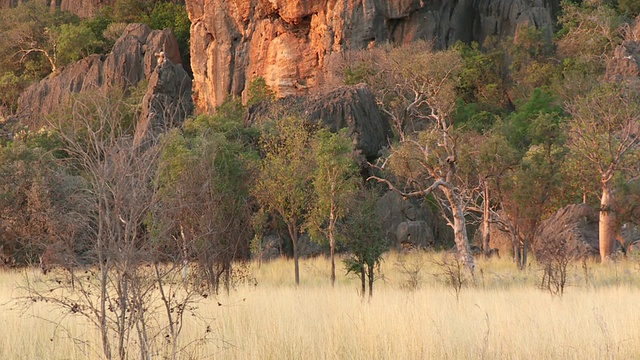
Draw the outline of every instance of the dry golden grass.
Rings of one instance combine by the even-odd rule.
[[[571,265],[570,283],[563,297],[553,296],[540,290],[538,286],[541,275],[535,264],[521,273],[507,259],[479,261],[477,278],[461,291],[459,300],[438,274],[441,270],[433,264],[429,254],[387,255],[382,267],[384,278],[376,282],[372,301],[360,301],[357,280],[339,271],[335,289],[329,285],[329,262],[323,258],[305,260],[301,264],[301,287],[296,290],[293,281],[293,263],[282,259],[249,267],[258,285],[252,281],[240,284],[230,294],[203,300],[198,309],[207,322],[190,320],[183,333],[182,344],[205,335],[207,323],[211,330],[208,343],[188,347],[184,358],[210,359],[629,359],[640,358],[640,265],[634,259],[604,266],[589,262],[586,275],[580,264]],[[3,305],[0,320],[0,359],[99,359],[98,355],[74,344],[70,337],[95,342],[97,337],[95,330],[72,316],[65,316],[60,327],[37,317],[44,317],[58,322],[62,314],[40,303],[22,315],[10,302],[22,277],[16,272],[0,272],[0,301]],[[400,270],[402,264],[422,265],[420,286],[414,291],[406,289],[407,273]]]

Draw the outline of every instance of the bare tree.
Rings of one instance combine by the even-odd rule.
[[[101,336],[101,352],[105,358],[128,359],[132,344],[136,345],[140,358],[149,359],[167,344],[171,344],[170,357],[176,359],[180,348],[177,341],[182,327],[182,317],[190,308],[189,304],[197,299],[196,291],[172,286],[179,275],[179,266],[171,262],[157,263],[167,258],[161,254],[163,249],[157,248],[146,226],[150,213],[157,201],[157,170],[160,148],[152,144],[143,148],[134,146],[132,138],[133,122],[129,104],[120,95],[96,93],[75,100],[66,118],[61,118],[52,125],[58,130],[63,142],[62,150],[68,155],[66,159],[69,171],[85,178],[85,186],[81,197],[84,220],[89,224],[89,235],[92,241],[84,256],[83,271],[67,272],[52,271],[43,284],[28,282],[29,297],[30,301],[46,301],[77,315],[83,316],[99,329]],[[166,338],[172,341],[158,341]]]

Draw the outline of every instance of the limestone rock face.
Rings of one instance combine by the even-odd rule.
[[[111,6],[115,4],[115,0],[57,0],[55,1],[51,1],[51,6],[53,7],[57,5],[58,8],[63,11],[68,11],[77,15],[81,17],[86,18],[94,16],[101,8],[107,6]]]
[[[353,139],[357,148],[369,159],[377,158],[381,149],[388,145],[388,139],[391,133],[391,129],[388,121],[379,111],[373,95],[365,84],[353,86],[344,86],[336,89],[327,94],[316,96],[308,100],[305,106],[307,117],[312,121],[321,121],[333,131],[344,128],[348,129],[348,135]]]
[[[141,116],[137,125],[134,138],[134,144],[139,145],[151,136],[155,135],[180,124],[193,112],[193,107],[191,89],[192,83],[190,78],[181,65],[176,65],[166,59],[157,65],[151,74],[145,95],[143,99]]]
[[[194,101],[198,112],[212,112],[228,94],[239,96],[247,89],[251,80],[262,76],[268,85],[280,97],[305,94],[322,82],[323,69],[329,57],[348,49],[357,50],[385,43],[407,43],[420,39],[434,41],[436,47],[443,48],[458,40],[482,42],[489,35],[513,35],[518,26],[529,25],[551,29],[554,15],[559,5],[559,0],[465,0],[455,1],[433,0],[259,0],[187,0],[186,4],[191,22],[191,55],[194,78]]]
[[[365,84],[340,87],[326,94],[309,97],[291,97],[280,99],[274,104],[267,102],[258,104],[250,108],[245,121],[249,123],[260,122],[262,117],[269,117],[269,112],[273,109],[286,109],[291,114],[298,114],[315,123],[321,123],[334,131],[347,128],[347,135],[352,138],[356,149],[369,159],[377,158],[381,149],[387,145],[391,130],[388,120],[380,114],[373,95]]]
[[[158,30],[152,31],[147,25],[139,24],[130,24],[115,44],[111,53],[107,55],[93,55],[65,67],[58,74],[53,74],[28,88],[22,93],[18,101],[18,112],[23,123],[33,128],[37,128],[44,124],[44,117],[69,103],[72,94],[94,91],[102,91],[114,88],[125,89],[137,85],[140,81],[149,79],[157,64],[158,60],[156,54],[164,50],[166,58],[173,64],[180,64],[181,60],[176,39],[171,30],[167,29],[163,31]]]

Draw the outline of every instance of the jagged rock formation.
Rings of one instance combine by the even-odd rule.
[[[18,101],[18,113],[22,122],[32,128],[41,127],[45,121],[44,117],[69,103],[72,94],[94,91],[103,91],[115,88],[124,89],[137,85],[141,81],[149,78],[156,67],[158,60],[155,54],[164,51],[166,59],[175,64],[181,64],[181,59],[177,42],[170,29],[152,31],[147,25],[139,24],[130,24],[115,44],[111,53],[107,55],[93,55],[65,67],[56,74],[52,74],[38,83],[31,86],[22,93]]]
[[[348,135],[354,140],[355,148],[361,151],[364,156],[370,159],[377,158],[381,149],[388,145],[388,140],[391,130],[387,119],[380,114],[373,95],[365,84],[340,87],[326,94],[309,97],[291,97],[278,100],[275,104],[268,102],[261,103],[250,108],[245,119],[247,123],[257,123],[264,117],[269,117],[269,112],[275,109],[286,109],[291,114],[299,114],[313,122],[321,122],[333,131],[344,128],[348,128]]]
[[[541,223],[533,242],[533,250],[537,259],[544,259],[548,252],[557,252],[559,244],[566,244],[566,248],[570,254],[579,255],[599,255],[598,222],[598,212],[586,204],[573,204],[565,207],[557,212],[548,219]]]
[[[141,116],[137,125],[134,138],[134,144],[139,145],[149,137],[164,131],[168,128],[181,124],[185,120],[187,116],[193,112],[193,107],[191,89],[192,83],[190,78],[181,65],[175,65],[169,59],[165,59],[159,63],[151,74],[145,95],[143,99],[142,110]]]
[[[377,0],[304,0],[187,0],[186,4],[191,22],[191,51],[194,80],[194,102],[199,112],[212,112],[228,95],[239,96],[247,89],[251,80],[262,76],[268,85],[280,97],[305,94],[322,82],[323,69],[329,57],[348,49],[363,49],[388,42],[406,43],[421,39],[433,40],[436,46],[442,48],[458,40],[482,42],[489,35],[513,35],[518,27],[525,24],[551,29],[553,17],[559,6],[559,0],[467,0],[455,1],[433,0],[403,0],[399,1]]]

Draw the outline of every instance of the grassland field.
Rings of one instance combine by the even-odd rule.
[[[543,273],[535,262],[521,272],[510,259],[478,259],[476,279],[468,279],[458,296],[444,276],[442,267],[436,264],[442,254],[420,253],[405,254],[390,253],[385,256],[372,298],[362,300],[359,293],[359,279],[345,273],[339,263],[335,288],[329,284],[330,261],[322,257],[301,261],[301,286],[296,289],[293,279],[293,262],[287,259],[244,265],[242,281],[236,281],[230,293],[198,300],[197,311],[200,317],[188,317],[180,339],[183,359],[568,359],[640,359],[640,259],[626,259],[603,265],[593,262],[571,264],[568,270],[568,283],[563,296],[553,295],[539,288]],[[57,309],[46,303],[37,303],[25,308],[19,301],[26,273],[35,281],[45,276],[34,270],[0,270],[0,359],[101,359],[98,330],[81,318]],[[166,354],[158,352],[152,358],[162,359]],[[136,359],[135,350],[130,350],[131,358]]]

